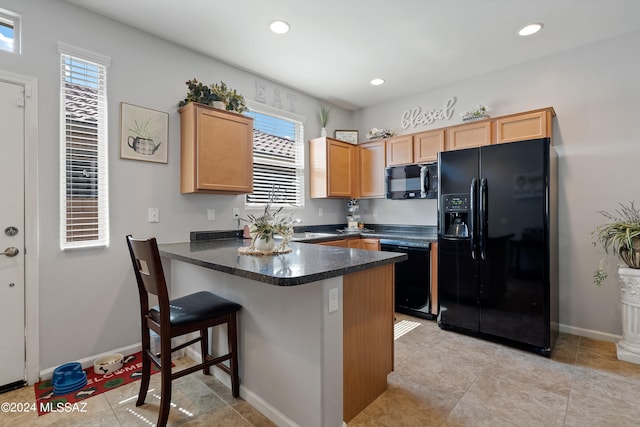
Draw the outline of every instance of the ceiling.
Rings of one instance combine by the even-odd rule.
[[[640,1],[636,0],[360,0],[108,0],[65,0],[242,69],[347,109],[354,110],[421,92],[526,61],[640,29]],[[269,24],[275,18],[290,22],[291,31],[283,36],[270,33]],[[520,28],[532,22],[541,22],[545,27],[537,34],[525,38],[516,34]],[[378,76],[386,80],[383,86],[370,86],[369,81]]]

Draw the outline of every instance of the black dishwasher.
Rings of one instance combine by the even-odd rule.
[[[436,317],[430,311],[431,273],[431,260],[429,243],[381,239],[381,251],[406,253],[409,259],[395,264],[395,308],[398,312],[432,320]]]

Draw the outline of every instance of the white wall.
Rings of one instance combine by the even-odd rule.
[[[296,96],[295,113],[306,117],[305,139],[320,135],[317,114],[320,101],[73,6],[60,0],[1,0],[0,6],[22,14],[23,55],[18,56],[0,51],[0,68],[39,79],[39,103],[38,208],[40,237],[40,365],[42,369],[139,342],[137,293],[124,241],[125,234],[157,236],[163,242],[187,240],[189,231],[236,228],[230,210],[242,206],[242,196],[181,195],[179,191],[179,123],[176,105],[186,92],[185,80],[195,77],[207,83],[222,80],[253,100],[256,80],[265,83],[271,98],[274,88]],[[496,116],[553,105],[558,115],[553,139],[560,156],[561,322],[571,327],[614,334],[620,334],[620,316],[614,266],[616,261],[610,258],[609,277],[604,288],[596,288],[590,279],[601,253],[590,245],[590,231],[603,220],[596,210],[614,210],[619,201],[638,199],[640,147],[633,123],[640,114],[639,62],[636,47],[640,42],[640,33],[635,33],[409,97],[352,114],[334,107],[329,130],[358,128],[363,136],[372,127],[400,128],[400,116],[405,110],[419,105],[425,108],[439,108],[450,95],[458,97],[453,121],[439,123],[428,128],[446,126],[459,122],[458,112],[483,102],[491,106]],[[58,247],[59,99],[57,40],[112,57],[108,83],[110,148],[111,246],[105,249],[61,252]],[[170,113],[169,165],[119,159],[119,102],[126,102]],[[364,221],[383,223],[436,224],[434,201],[397,202],[378,200],[363,202]],[[345,201],[307,200],[305,211],[296,211],[306,224],[344,222]],[[147,222],[147,207],[160,207],[160,222],[154,225]],[[215,208],[217,220],[213,222],[206,220],[206,208]],[[318,208],[323,207],[324,217],[318,217]]]
[[[0,69],[34,77],[39,81],[39,102],[38,208],[40,239],[40,365],[43,369],[139,342],[138,296],[124,237],[130,233],[136,236],[156,236],[160,242],[187,241],[191,230],[234,229],[236,224],[232,217],[232,207],[239,207],[244,217],[243,196],[200,195],[181,195],[179,189],[179,118],[176,105],[186,94],[186,80],[194,78],[209,84],[223,80],[250,100],[254,100],[256,80],[267,87],[267,103],[272,104],[274,90],[279,88],[283,97],[283,109],[291,112],[286,96],[295,95],[295,114],[306,117],[305,140],[320,134],[317,113],[322,102],[283,86],[265,80],[58,0],[0,0],[0,7],[22,14],[23,54],[18,56],[0,50]],[[59,60],[56,49],[58,40],[111,57],[112,61],[108,74],[111,244],[108,248],[62,252],[59,248]],[[119,159],[119,117],[120,101],[169,112],[169,160],[168,165]],[[293,211],[306,224],[345,222],[345,202],[306,199],[306,211]],[[352,113],[334,107],[329,130],[349,128],[352,122]],[[147,207],[159,207],[161,221],[155,225],[147,222]],[[216,221],[207,221],[207,208],[215,208]],[[324,217],[318,217],[318,207],[323,207]]]
[[[568,329],[583,334],[602,333],[619,335],[621,331],[619,300],[615,269],[616,259],[609,257],[608,278],[601,289],[592,284],[592,276],[603,252],[591,244],[591,231],[604,221],[598,210],[614,211],[620,202],[635,200],[640,206],[640,134],[636,126],[640,111],[640,59],[637,54],[640,37],[638,32],[544,58],[360,111],[356,115],[356,127],[363,136],[372,127],[397,129],[401,134],[462,123],[459,113],[482,103],[493,108],[492,117],[551,106],[556,110],[553,142],[559,155],[560,308],[560,322]],[[404,111],[420,105],[426,110],[441,107],[450,96],[457,96],[456,111],[451,120],[401,131],[400,119]],[[396,201],[374,200],[364,209],[366,221],[371,221],[374,208],[378,211],[377,222],[401,223],[407,215],[404,205],[399,209]],[[436,204],[428,201],[405,201],[413,222],[424,217],[424,224],[436,224]]]

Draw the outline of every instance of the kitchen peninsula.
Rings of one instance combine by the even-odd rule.
[[[407,256],[403,254],[291,242],[291,253],[268,256],[238,255],[238,248],[250,244],[236,235],[219,233],[215,239],[201,240],[192,233],[191,242],[160,244],[160,254],[171,261],[166,267],[173,299],[200,290],[208,290],[241,304],[243,308],[239,313],[239,347],[241,396],[278,425],[337,426],[351,419],[386,389],[388,375],[393,369],[394,263],[405,260]],[[225,343],[224,331],[216,331],[212,341]]]

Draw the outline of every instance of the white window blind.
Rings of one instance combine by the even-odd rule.
[[[20,46],[20,16],[10,11],[4,9],[0,9],[0,50],[4,50],[6,51],[20,54],[21,51]]]
[[[256,111],[251,111],[244,114],[254,118],[253,157],[253,182],[254,192],[246,196],[246,207],[261,207],[268,201],[270,191],[275,188],[277,195],[276,205],[304,207],[304,145],[303,126],[302,122],[284,118]]]
[[[61,114],[60,163],[60,240],[62,249],[103,246],[108,246],[109,242],[107,141],[107,116],[106,71],[109,62],[109,58],[60,43],[58,49],[60,56],[60,103]]]

